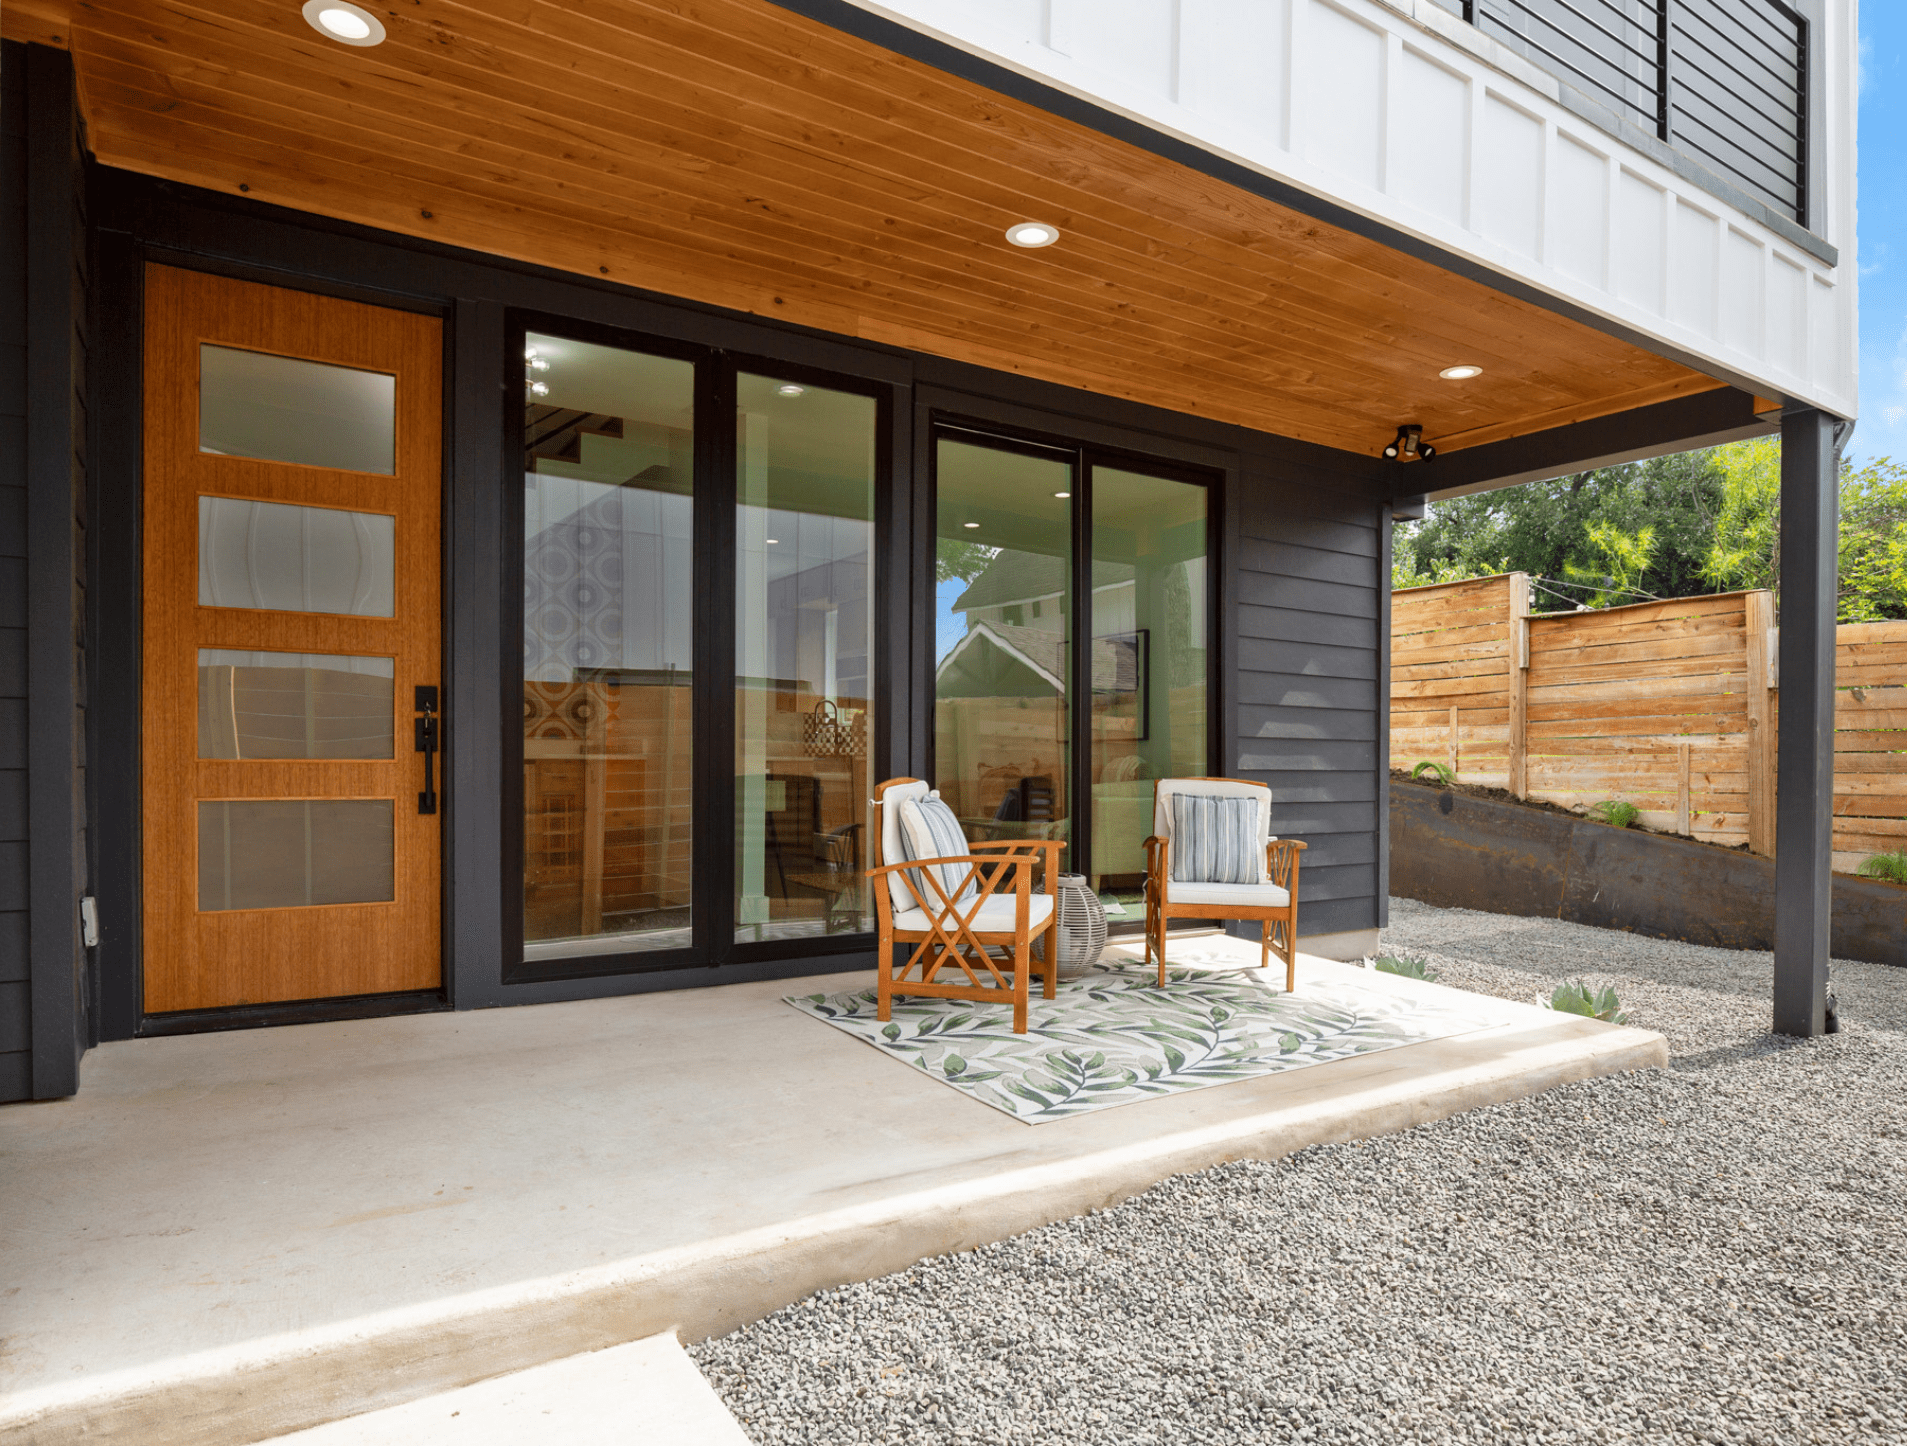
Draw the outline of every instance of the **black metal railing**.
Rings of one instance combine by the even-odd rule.
[[[1805,20],[1781,0],[1437,0],[1441,5],[1754,196],[1784,216],[1807,225],[1808,36]]]

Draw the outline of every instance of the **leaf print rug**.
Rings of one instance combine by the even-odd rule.
[[[1078,978],[1060,981],[1055,1001],[1040,999],[1036,980],[1027,1034],[1012,1033],[1010,1005],[924,998],[895,998],[890,1022],[878,1021],[876,990],[787,997],[785,1002],[861,1039],[962,1092],[1028,1123],[1041,1123],[1144,1100],[1465,1033],[1488,1025],[1472,1013],[1362,982],[1349,970],[1327,981],[1304,979],[1295,995],[1282,992],[1282,969],[1169,969],[1167,987],[1158,988],[1156,970],[1115,959]]]

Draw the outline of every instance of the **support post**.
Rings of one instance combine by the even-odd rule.
[[[1517,572],[1509,574],[1509,691],[1510,707],[1508,742],[1507,787],[1512,796],[1520,799],[1527,798],[1528,732],[1528,698],[1530,655],[1530,578],[1527,573]]]
[[[1775,948],[1773,1029],[1778,1033],[1803,1037],[1823,1034],[1832,904],[1831,880],[1836,602],[1838,586],[1838,495],[1832,419],[1815,409],[1789,411],[1782,422],[1779,674],[1782,685],[1778,743]]]

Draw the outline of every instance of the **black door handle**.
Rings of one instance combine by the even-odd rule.
[[[418,796],[418,814],[435,815],[439,809],[433,774],[434,759],[439,747],[438,687],[434,685],[418,685],[415,689],[415,707],[419,716],[415,718],[415,749],[424,755],[424,789]]]

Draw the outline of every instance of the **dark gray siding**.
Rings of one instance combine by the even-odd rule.
[[[31,1098],[31,1016],[28,924],[27,781],[26,496],[26,202],[26,117],[23,46],[8,41],[0,49],[0,1100]]]
[[[1305,936],[1376,927],[1382,918],[1379,721],[1385,710],[1381,619],[1382,511],[1366,482],[1297,474],[1290,465],[1246,455],[1231,519],[1233,666],[1228,699],[1236,731],[1235,776],[1263,780],[1274,789],[1274,832],[1306,841],[1300,872],[1300,930]]]
[[[76,1090],[78,1060],[89,1034],[84,953],[79,940],[78,909],[85,878],[82,664],[85,446],[85,261],[82,166],[69,58],[61,51],[7,42],[0,56],[0,400],[0,1100],[59,1097]]]

